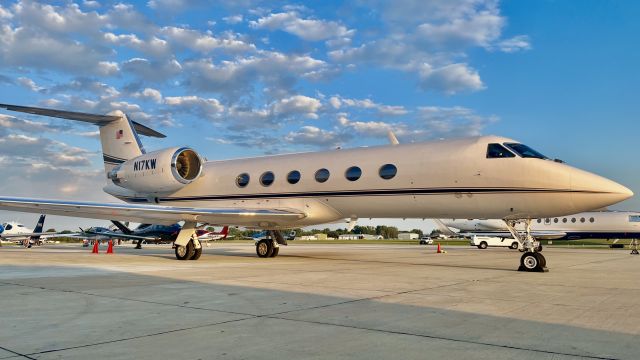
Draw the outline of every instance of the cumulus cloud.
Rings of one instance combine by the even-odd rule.
[[[162,103],[163,99],[163,97],[160,91],[156,89],[150,88],[146,88],[142,91],[134,94],[135,97],[137,97],[145,99],[150,100],[156,103]]]
[[[207,99],[194,96],[177,96],[175,97],[165,97],[164,102],[167,105],[173,110],[177,111],[193,113],[200,117],[211,119],[219,119],[219,116],[226,108],[216,99],[211,98]]]
[[[165,60],[153,61],[143,58],[132,58],[122,63],[122,70],[135,76],[142,80],[152,82],[164,82],[173,77],[181,73],[183,69],[182,65],[175,59],[169,59]]]
[[[349,135],[339,133],[334,131],[326,130],[313,126],[303,126],[297,131],[289,132],[285,137],[285,139],[288,143],[308,146],[309,145],[319,147],[328,147],[339,146],[349,139]]]
[[[273,13],[254,21],[250,22],[251,27],[258,29],[281,30],[297,36],[308,41],[316,41],[342,37],[351,37],[355,32],[355,30],[350,30],[337,22],[311,19],[304,19],[300,18],[298,13],[294,11],[280,13]]]
[[[208,91],[220,93],[227,99],[231,101],[249,93],[252,87],[261,82],[265,87],[279,90],[279,96],[285,94],[302,78],[315,75],[319,72],[326,70],[327,66],[325,62],[306,55],[290,55],[277,52],[261,52],[256,56],[245,57],[230,61],[224,61],[220,63],[215,63],[210,59],[187,62],[184,68],[188,71],[187,78],[188,84],[197,91]]]
[[[427,23],[418,26],[416,33],[419,42],[444,48],[463,48],[473,46],[486,47],[490,47],[493,42],[499,38],[505,21],[496,9],[474,12],[460,18],[454,18],[447,22],[439,24]]]
[[[476,113],[470,109],[462,107],[445,107],[430,106],[419,108],[416,120],[417,124],[424,127],[426,138],[446,138],[470,136],[477,136],[482,134],[482,130],[488,125],[498,120],[497,116],[483,116]]]
[[[498,49],[503,52],[510,53],[521,51],[529,50],[531,49],[531,45],[529,37],[525,35],[521,35],[500,41],[497,45]]]
[[[8,134],[9,131],[16,132],[23,132],[29,134],[36,134],[55,131],[65,130],[69,127],[58,125],[50,124],[23,119],[8,115],[0,114],[0,136]]]
[[[90,166],[89,158],[92,154],[84,149],[76,147],[72,147],[64,143],[44,138],[37,138],[25,135],[17,134],[9,134],[0,138],[0,153],[4,156],[9,157],[15,164],[42,164],[57,167],[73,167]]]
[[[223,18],[224,21],[229,24],[237,24],[242,22],[243,20],[243,15],[239,14],[237,15],[235,15],[224,17]]]
[[[62,83],[52,86],[43,92],[52,94],[59,93],[66,93],[71,92],[88,93],[100,96],[113,97],[118,95],[121,93],[113,87],[107,84],[88,77],[77,77],[66,83]]]
[[[446,65],[442,67],[434,69],[425,63],[420,72],[420,84],[423,89],[428,90],[437,90],[451,95],[461,91],[469,90],[473,91],[482,90],[484,86],[477,71],[471,69],[465,64],[454,64]]]
[[[353,99],[345,98],[338,96],[332,96],[328,101],[330,106],[337,110],[343,107],[352,107],[366,109],[370,109],[374,110],[383,115],[390,115],[395,116],[404,115],[408,113],[407,109],[402,106],[396,106],[380,104],[373,101],[369,99]]]
[[[255,45],[243,41],[239,39],[231,33],[227,33],[225,38],[213,37],[210,33],[202,33],[198,31],[172,26],[161,28],[160,33],[171,42],[173,47],[183,47],[195,51],[203,53],[208,53],[215,50],[221,49],[230,52],[236,53],[256,50]]]
[[[374,138],[386,138],[389,132],[393,132],[396,136],[406,137],[411,136],[414,138],[422,134],[423,130],[411,130],[409,126],[405,123],[400,122],[390,123],[382,121],[354,121],[349,119],[346,114],[339,114],[338,118],[338,122],[343,131],[353,132],[359,135]]]
[[[317,119],[318,117],[317,113],[321,106],[320,100],[302,95],[296,95],[291,97],[280,100],[273,105],[273,113],[278,116],[282,116],[286,117],[290,116],[301,115],[308,118]]]
[[[44,88],[37,85],[32,79],[24,77],[19,77],[17,80],[18,84],[32,91],[36,92],[40,92],[44,90]]]
[[[374,8],[383,8],[380,12],[382,29],[378,38],[353,45],[344,45],[328,52],[329,58],[337,62],[354,66],[361,64],[369,64],[411,73],[417,75],[419,86],[424,89],[439,91],[450,94],[465,91],[474,91],[485,89],[479,73],[466,64],[460,63],[460,59],[466,57],[466,51],[473,48],[483,48],[488,51],[499,50],[505,52],[512,52],[530,49],[529,39],[525,36],[517,36],[507,40],[501,38],[506,22],[505,18],[501,13],[496,0],[437,0],[431,1],[401,0],[390,3],[374,0],[364,1]]]

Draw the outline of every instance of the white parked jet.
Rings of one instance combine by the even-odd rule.
[[[103,191],[129,203],[121,204],[0,197],[0,209],[28,212],[42,212],[56,215],[162,224],[185,223],[174,244],[176,257],[181,260],[196,258],[203,248],[195,235],[197,222],[234,225],[275,231],[358,218],[503,218],[527,251],[521,258],[521,270],[543,271],[546,263],[542,254],[535,252],[530,234],[515,232],[516,222],[534,218],[560,216],[604,207],[631,197],[633,192],[616,182],[547,158],[525,145],[504,137],[487,136],[453,140],[269,156],[206,162],[192,149],[183,147],[168,148],[146,153],[137,134],[158,137],[165,136],[131,120],[121,111],[100,115],[0,104],[9,110],[89,122],[99,126],[107,184]],[[283,236],[273,236],[255,245],[259,257],[274,256]]]
[[[27,228],[26,226],[18,222],[13,221],[11,222],[6,222],[0,225],[0,245],[2,240],[23,243],[25,247],[30,247],[34,244],[40,244],[41,240],[40,239],[42,235],[53,234],[56,233],[43,233],[42,231],[44,224],[46,215],[42,214],[39,219],[34,229]]]
[[[640,239],[640,212],[620,211],[592,211],[566,216],[534,219],[531,223],[531,231],[533,236],[538,239],[563,240],[572,240],[593,238],[604,239]],[[438,219],[436,220],[446,227],[438,226],[447,235],[455,234],[449,228],[459,229],[458,235],[470,236],[474,235],[504,237],[512,237],[504,221],[497,219]],[[518,230],[523,231],[524,227],[517,227]]]

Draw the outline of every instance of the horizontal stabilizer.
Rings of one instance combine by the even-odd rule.
[[[4,104],[0,104],[0,107],[8,110],[13,111],[45,116],[61,118],[80,121],[95,124],[99,126],[103,126],[113,121],[119,120],[120,116],[92,114],[87,113],[67,111],[51,109]],[[152,137],[165,138],[165,135],[137,122],[132,121],[133,126],[138,134]]]

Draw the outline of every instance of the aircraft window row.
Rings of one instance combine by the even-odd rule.
[[[629,222],[640,222],[640,215],[630,215],[629,218]]]
[[[394,178],[397,173],[397,167],[392,164],[385,164],[379,168],[379,176],[383,179],[388,180]],[[345,178],[350,181],[356,181],[361,178],[363,172],[361,168],[357,166],[351,166],[345,172]],[[270,171],[266,171],[260,176],[259,181],[261,185],[267,187],[273,184],[275,180],[275,174]],[[315,180],[319,183],[323,183],[329,180],[331,174],[329,170],[325,168],[318,169],[314,176]],[[247,173],[242,173],[236,177],[236,185],[242,188],[246,187],[250,181],[250,175]],[[286,179],[289,184],[297,184],[301,179],[301,173],[296,170],[288,172]]]
[[[572,223],[576,223],[578,220],[582,223],[584,223],[587,221],[586,218],[582,217],[580,219],[572,218],[570,220]],[[595,223],[595,217],[591,217],[587,220],[591,223]],[[562,223],[567,223],[569,220],[568,218],[562,218]],[[551,220],[552,219],[549,218],[545,219],[545,223],[550,224]],[[554,218],[552,222],[557,223],[561,220],[558,218]],[[542,219],[537,219],[537,223],[542,223]],[[637,221],[640,222],[640,217],[639,215]],[[630,221],[632,221],[631,218]]]
[[[486,158],[512,158],[516,156],[515,154],[523,158],[531,158],[548,159],[547,157],[526,145],[518,143],[505,143],[503,144],[495,143],[488,144]]]

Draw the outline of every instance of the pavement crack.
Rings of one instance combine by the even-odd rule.
[[[23,354],[1,346],[0,345],[0,349],[10,353],[15,354],[15,356],[11,356],[6,358],[9,359],[14,358],[17,356],[22,357],[27,359],[31,359],[35,360],[35,358],[31,357],[26,354]]]
[[[510,345],[498,344],[486,342],[462,339],[437,335],[418,334],[410,332],[391,330],[363,327],[352,325],[339,324],[326,322],[308,320],[294,319],[276,316],[265,316],[268,318],[297,322],[319,325],[333,326],[337,327],[353,329],[376,332],[390,334],[409,336],[430,339],[449,341],[468,344],[502,348],[522,351],[533,352],[541,354],[557,355],[591,359],[608,360],[617,360],[617,358],[580,354],[523,347]]]

